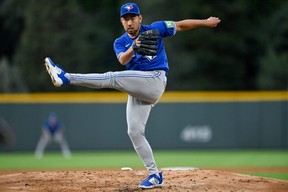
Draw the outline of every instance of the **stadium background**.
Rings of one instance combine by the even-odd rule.
[[[156,106],[148,122],[146,134],[154,148],[159,149],[235,149],[243,148],[266,149],[288,149],[287,115],[287,92],[199,92],[167,92]],[[51,112],[55,112],[66,127],[66,134],[72,150],[131,149],[131,144],[127,134],[125,111],[126,107],[125,103],[127,95],[119,92],[101,92],[96,93],[65,93],[5,95],[0,96],[0,113],[5,115],[5,119],[10,122],[17,137],[14,150],[34,150],[40,134],[40,128],[44,120]]]
[[[165,41],[170,67],[167,92],[152,112],[148,123],[147,134],[161,166],[188,166],[211,167],[223,166],[274,167],[288,167],[287,148],[288,143],[287,104],[288,61],[287,52],[287,35],[288,27],[287,19],[288,1],[260,0],[250,1],[238,0],[234,1],[224,0],[219,1],[163,0],[146,1],[134,0],[141,8],[145,24],[156,20],[194,18],[206,18],[211,15],[220,17],[223,22],[215,29],[198,29],[191,32],[185,32]],[[42,168],[109,167],[119,167],[128,162],[132,166],[142,166],[133,149],[126,133],[125,110],[126,95],[109,91],[104,93],[84,88],[69,86],[58,88],[53,87],[43,65],[43,59],[48,55],[71,72],[100,72],[123,69],[117,62],[112,49],[113,40],[123,33],[118,14],[120,5],[126,1],[105,0],[101,1],[89,0],[64,0],[58,1],[42,0],[0,0],[0,116],[10,124],[15,138],[10,146],[0,145],[0,169]],[[67,128],[66,135],[74,155],[71,161],[64,160],[59,151],[59,146],[53,144],[48,147],[43,161],[35,161],[33,151],[39,138],[41,124],[51,111],[57,113]],[[288,179],[287,170],[285,176],[281,179]]]

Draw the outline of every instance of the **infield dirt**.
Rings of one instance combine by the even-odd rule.
[[[108,192],[113,191],[124,192],[143,191],[137,187],[140,181],[146,177],[147,172],[143,170],[137,170],[127,171],[104,169],[106,170],[51,170],[19,171],[0,171],[0,191],[3,192],[73,192]],[[167,170],[163,171],[165,182],[164,187],[147,190],[153,192],[160,191],[191,192],[248,192],[288,192],[288,181],[284,180],[267,178],[242,174],[234,173],[229,170],[206,170],[198,169],[196,170]]]

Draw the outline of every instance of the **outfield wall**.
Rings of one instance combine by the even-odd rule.
[[[158,149],[202,149],[267,148],[288,149],[288,110],[287,106],[288,92],[166,92],[160,101],[152,111],[147,124],[146,135],[153,148]],[[12,149],[33,151],[40,136],[40,128],[43,121],[51,112],[56,112],[66,127],[66,136],[72,150],[133,149],[127,133],[125,111],[127,95],[119,92],[99,92],[95,93],[60,93],[38,94],[0,94],[0,114],[11,126],[16,139]],[[49,145],[48,150],[58,149],[57,144]],[[3,144],[0,149],[4,149]]]

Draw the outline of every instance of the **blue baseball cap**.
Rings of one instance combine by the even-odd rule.
[[[138,6],[134,3],[127,3],[123,5],[122,4],[120,11],[120,17],[121,17],[126,14],[131,14],[140,15],[140,10]]]

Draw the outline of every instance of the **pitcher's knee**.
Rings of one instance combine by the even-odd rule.
[[[139,130],[135,129],[129,129],[128,132],[127,132],[131,140],[138,139],[139,139],[144,136],[143,132]]]

